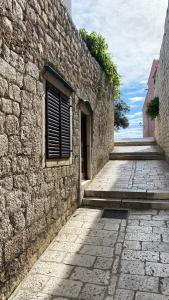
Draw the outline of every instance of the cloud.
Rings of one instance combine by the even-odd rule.
[[[129,106],[132,110],[132,108],[136,108],[137,106],[138,105],[129,104]]]
[[[119,71],[122,76],[123,83],[128,84],[134,81],[137,82],[146,83],[148,78],[152,62],[154,57],[158,57],[159,55],[164,29],[164,24],[168,0],[152,0],[154,1],[146,0],[120,0],[116,1],[108,0],[94,0],[96,1],[88,0],[83,1],[79,0],[72,0],[73,8],[73,19],[78,27],[84,27],[89,31],[96,31],[101,33],[106,39],[109,46],[109,50],[118,66]]]
[[[129,114],[125,116],[129,119],[134,119],[138,117],[142,116],[142,112],[137,112],[133,114]]]
[[[130,98],[129,101],[134,102],[140,102],[145,100],[145,97],[132,97],[134,98]]]

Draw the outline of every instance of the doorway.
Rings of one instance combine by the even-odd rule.
[[[81,176],[82,180],[87,180],[88,178],[88,158],[87,135],[87,115],[85,115],[82,111],[81,113]]]

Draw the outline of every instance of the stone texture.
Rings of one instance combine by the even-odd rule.
[[[72,280],[81,280],[83,282],[87,282],[97,284],[105,285],[109,283],[110,273],[109,271],[105,271],[97,269],[89,270],[89,269],[77,267],[72,274],[71,277]]]
[[[134,292],[130,290],[117,289],[116,291],[115,298],[113,299],[118,300],[133,300],[134,298]]]
[[[169,264],[156,263],[152,262],[146,262],[146,274],[148,275],[162,277],[169,277]]]
[[[135,275],[121,274],[119,280],[118,287],[123,289],[127,289],[143,291],[156,292],[158,292],[158,286],[159,282],[158,278],[154,277],[143,276]]]
[[[94,300],[103,300],[105,295],[106,289],[106,287],[104,286],[100,286],[92,284],[86,284],[82,290],[81,295],[80,293],[79,299]]]
[[[168,295],[169,297],[169,278],[164,278],[160,280],[160,291],[163,293],[161,294]]]
[[[44,293],[51,295],[67,297],[72,297],[77,298],[80,292],[82,285],[82,283],[78,281],[58,279],[59,278],[51,278],[46,286],[43,290]]]
[[[92,118],[92,148],[91,173],[93,177],[97,174],[109,159],[109,154],[113,148],[112,138],[113,134],[113,87],[98,64],[91,55],[81,38],[61,0],[53,1],[33,0],[29,1],[16,0],[12,1],[0,1],[0,51],[1,55],[0,60],[0,187],[7,204],[5,211],[0,208],[0,243],[2,242],[0,253],[4,250],[1,260],[2,269],[7,265],[2,280],[0,298],[7,298],[35,261],[39,257],[50,242],[75,211],[79,202],[80,154],[80,113],[79,98],[88,99],[94,111]],[[68,166],[68,161],[57,162],[58,166],[46,167],[45,146],[45,116],[44,112],[45,102],[45,85],[44,64],[47,62],[52,65],[72,87],[76,91],[71,94],[72,110],[72,160]],[[68,226],[70,231],[71,242],[67,234],[57,239],[49,255],[42,257],[41,262],[48,264],[52,263],[62,263],[64,257],[59,258],[55,251],[65,252],[69,248],[67,255],[68,259],[65,264],[68,268],[70,256],[68,258],[68,253],[75,253],[80,250],[81,244],[75,246],[76,234],[71,232],[83,228],[82,232],[84,237],[90,226],[92,211],[87,215],[83,214],[82,220],[72,220]],[[99,215],[98,210],[92,223],[95,223],[88,241],[94,240],[101,245],[105,243],[110,245],[110,239],[113,235],[112,246],[117,237],[114,233],[110,236],[107,229],[103,233],[96,230],[103,230],[104,224],[96,222]],[[90,256],[85,258],[82,253],[76,257],[75,265],[82,266],[86,263],[90,268],[94,262],[95,258]],[[113,255],[113,249],[107,249],[107,253]],[[114,232],[118,229],[118,225],[114,225]],[[31,291],[26,297],[32,298]]]
[[[147,261],[145,260],[150,261],[155,261],[155,262],[159,261],[159,254],[158,252],[144,251],[143,250],[141,251],[135,250],[137,251],[133,250],[124,250],[122,254],[122,259],[129,260],[134,260]]]
[[[121,263],[121,269],[120,269],[122,273],[130,274],[141,275],[145,275],[144,264],[144,262],[136,261],[130,261],[122,260]]]
[[[153,294],[142,292],[141,293],[139,292],[137,293],[136,294],[136,300],[168,300],[168,297],[158,294]]]
[[[0,135],[0,156],[2,156],[7,155],[8,149],[8,139],[7,135]]]
[[[168,74],[169,58],[168,53],[169,47],[168,43],[169,39],[169,11],[167,11],[167,13],[164,31],[164,35],[162,44],[160,54],[158,69],[156,78],[155,91],[155,96],[159,96],[159,115],[156,119],[155,125],[156,129],[155,132],[156,138],[159,144],[164,151],[168,159],[169,157],[169,142],[168,129],[169,125],[168,112],[169,107],[168,96],[169,91],[168,78]]]
[[[44,253],[35,264],[28,275],[8,300],[39,300],[72,299],[124,300],[145,299],[149,300],[154,299],[167,300],[169,296],[169,282],[168,253],[165,249],[169,249],[168,244],[161,242],[142,242],[125,240],[119,243],[117,239],[114,245],[114,248],[110,247],[91,245],[86,244],[86,239],[91,238],[101,238],[99,232],[99,236],[88,236],[93,231],[97,235],[99,230],[103,233],[105,231],[101,229],[94,230],[96,223],[96,214],[98,224],[108,222],[97,216],[102,216],[102,210],[97,210],[86,208],[80,208],[75,212],[71,218],[58,234]],[[17,258],[18,254],[23,246],[20,239],[20,235],[18,235],[11,244],[7,244],[5,251],[6,255],[6,261],[10,261],[11,256]],[[22,204],[21,197],[23,195],[16,194],[14,198],[12,191],[7,203],[3,199],[2,211],[5,211],[6,204],[11,213],[16,212]],[[128,221],[122,223],[122,219],[117,221],[120,225],[121,224],[117,233],[120,234],[121,227],[124,227],[124,233],[126,237],[128,233]],[[16,198],[19,200],[15,204],[15,208],[10,206],[10,202]],[[168,211],[164,214],[160,210],[157,215],[163,215],[168,221]],[[148,232],[141,232],[141,235],[145,234],[146,239],[148,234],[152,236],[152,231]],[[78,222],[79,227],[69,227],[70,223],[74,226],[74,222]],[[161,234],[166,231],[166,227],[155,227],[160,228]],[[115,232],[112,226],[112,230],[108,230],[110,240],[111,234]],[[0,252],[0,265],[4,254]],[[150,210],[147,214],[153,216],[155,213]],[[79,239],[83,237],[83,242],[79,245]],[[139,224],[143,218],[138,218]],[[111,224],[117,220],[110,220]],[[139,215],[145,215],[141,211]],[[83,225],[87,222],[87,228]],[[75,221],[77,215],[78,221]],[[131,215],[130,209],[128,214]],[[77,236],[76,240],[73,236]],[[119,251],[115,250],[119,247]],[[158,222],[158,219],[153,222]]]
[[[106,191],[104,192],[119,191],[135,191],[139,192],[154,191],[169,191],[169,167],[168,163],[164,160],[110,160],[104,167],[97,175],[94,180],[90,183],[86,189],[86,191],[91,193],[93,191],[101,192]],[[142,214],[140,218],[142,224],[146,224],[152,226],[153,222],[151,219],[150,215],[146,215]],[[129,221],[131,225],[138,225],[137,219],[139,219],[139,215],[131,215]],[[159,226],[162,222],[164,221],[159,221]]]

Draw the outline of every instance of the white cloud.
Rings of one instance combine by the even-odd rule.
[[[75,22],[78,27],[85,27],[87,30],[100,32],[106,39],[109,45],[110,52],[111,52],[121,74],[123,79],[123,83],[128,84],[132,82],[137,82],[146,83],[150,70],[153,58],[158,57],[161,45],[164,29],[164,23],[168,0],[141,0],[143,1],[137,0],[94,0],[96,1],[88,0],[73,0],[73,10],[74,14],[73,17]]]
[[[130,119],[136,119],[137,117],[141,117],[142,116],[142,112],[137,112],[135,113],[126,115],[127,118]]]
[[[134,102],[140,102],[145,100],[145,97],[132,97],[134,98],[130,98],[129,101]]]
[[[128,106],[131,108],[136,108],[137,106],[138,105],[134,105],[132,104]]]

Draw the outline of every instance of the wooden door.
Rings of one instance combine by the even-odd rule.
[[[84,180],[88,179],[87,168],[87,116],[85,114],[81,113],[81,167],[82,179]]]

